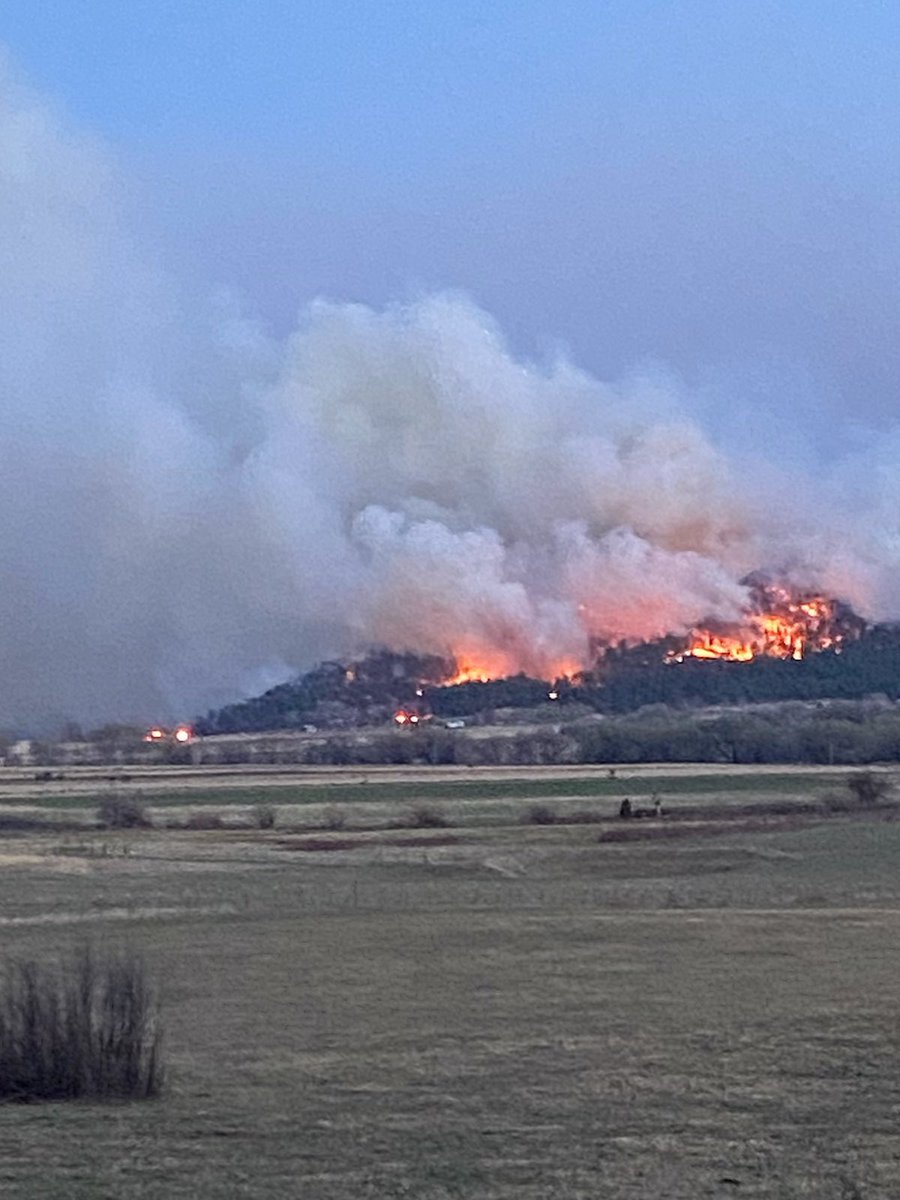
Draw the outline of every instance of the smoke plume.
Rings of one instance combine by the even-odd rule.
[[[657,384],[602,384],[564,360],[530,363],[512,355],[491,319],[463,295],[436,294],[376,311],[358,304],[311,303],[291,337],[278,342],[221,296],[197,310],[130,229],[122,183],[102,148],[70,127],[3,68],[0,72],[0,508],[4,525],[0,545],[0,725],[47,730],[62,721],[182,717],[262,689],[325,656],[355,654],[373,645],[453,656],[503,674],[521,669],[543,675],[588,664],[592,639],[641,638],[682,631],[703,618],[736,619],[747,596],[738,580],[758,566],[828,587],[875,616],[891,613],[899,544],[890,447],[882,446],[876,471],[849,463],[829,482],[798,481],[729,462]]]

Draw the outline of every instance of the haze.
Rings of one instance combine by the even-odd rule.
[[[4,514],[0,724],[45,729],[60,721],[185,716],[371,642],[442,652],[464,638],[499,645],[513,667],[581,654],[589,633],[645,635],[739,607],[741,572],[765,565],[831,585],[872,616],[897,616],[897,381],[900,362],[897,184],[899,14],[887,6],[677,3],[461,5],[237,3],[8,3],[0,27],[9,54],[0,85],[0,509]]]

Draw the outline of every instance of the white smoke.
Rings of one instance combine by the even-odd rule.
[[[863,501],[879,520],[878,533],[846,518],[823,520],[812,499],[789,520],[775,483],[762,499],[745,472],[735,471],[659,387],[602,385],[564,360],[539,365],[515,359],[490,319],[464,296],[439,294],[377,312],[359,305],[312,303],[293,336],[279,345],[221,297],[199,315],[129,230],[120,182],[105,155],[0,68],[0,679],[0,725],[49,729],[59,721],[181,717],[253,692],[329,656],[357,653],[372,645],[451,655],[500,670],[550,674],[558,665],[586,665],[591,638],[645,637],[684,630],[704,617],[736,618],[746,594],[738,581],[748,570],[765,565],[837,582],[853,599],[889,609],[900,536],[891,497],[896,472]]]

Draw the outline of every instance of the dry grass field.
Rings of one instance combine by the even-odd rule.
[[[109,781],[100,771],[39,784],[26,772],[0,777],[0,819],[30,815],[36,824],[0,832],[0,926],[5,954],[49,959],[83,942],[138,949],[161,986],[168,1076],[162,1099],[143,1103],[0,1105],[0,1196],[55,1200],[303,1197],[312,1200],[451,1200],[700,1200],[709,1196],[829,1200],[892,1200],[900,1195],[900,825],[891,808],[856,814],[809,811],[814,798],[843,787],[845,771],[662,767],[485,771],[154,771]],[[110,791],[146,802],[153,829],[97,829],[93,809]],[[660,794],[667,816],[625,823],[614,814],[626,794],[639,806]],[[262,801],[276,806],[275,828],[257,829],[252,807]],[[184,828],[196,813],[214,814],[219,828]],[[629,841],[602,840],[629,825]]]

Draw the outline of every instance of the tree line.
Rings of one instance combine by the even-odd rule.
[[[388,721],[397,707],[409,707],[443,718],[471,718],[492,709],[529,709],[547,703],[550,691],[561,710],[574,703],[613,717],[661,704],[673,707],[754,705],[795,700],[861,699],[876,693],[896,700],[900,695],[900,626],[875,625],[839,653],[825,650],[798,661],[761,657],[745,663],[688,659],[678,663],[664,661],[665,642],[612,649],[600,662],[597,669],[580,681],[543,681],[522,675],[484,683],[472,682],[446,687],[421,682],[441,678],[447,666],[439,660],[381,652],[351,667],[327,662],[293,681],[276,686],[262,695],[212,711],[195,722],[200,734],[296,729],[310,723],[330,728],[345,728]]]

